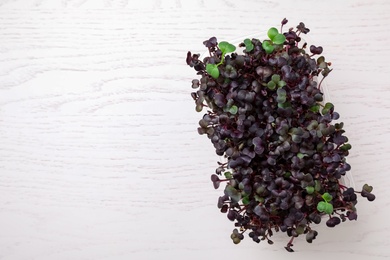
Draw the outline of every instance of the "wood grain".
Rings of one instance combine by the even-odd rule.
[[[203,52],[202,41],[212,36],[226,40],[239,38],[277,25],[283,17],[288,17],[290,26],[302,21],[310,28],[313,44],[323,46],[328,59],[332,61],[334,70],[327,81],[332,99],[345,124],[353,149],[350,158],[356,186],[369,182],[374,186],[378,200],[371,204],[362,199],[358,206],[360,220],[332,229],[319,227],[320,234],[312,246],[301,240],[294,246],[299,253],[288,255],[291,259],[306,258],[326,259],[330,257],[363,259],[389,259],[390,225],[388,221],[390,150],[390,86],[387,80],[390,70],[388,63],[390,52],[388,31],[390,2],[361,0],[313,2],[308,0],[290,1],[187,1],[65,0],[0,0],[0,259],[9,260],[116,259],[221,259],[251,257],[283,258],[287,256],[283,248],[286,238],[280,233],[274,246],[253,243],[247,238],[240,246],[233,246],[229,237],[234,225],[216,209],[216,200],[223,190],[214,190],[209,180],[218,160],[207,138],[197,135],[196,128],[201,115],[195,112],[190,95],[190,81],[197,75],[184,64],[186,51]]]

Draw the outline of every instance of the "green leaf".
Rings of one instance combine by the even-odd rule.
[[[227,185],[225,188],[225,191],[224,191],[226,195],[230,197],[233,202],[239,202],[241,198],[241,194],[232,186],[231,185]]]
[[[327,67],[327,63],[326,62],[322,62],[317,66],[322,69],[328,68]]]
[[[291,103],[287,101],[283,103],[278,103],[278,107],[280,108],[287,109],[285,108],[290,108],[291,107]]]
[[[276,83],[278,83],[280,80],[280,75],[277,74],[273,74],[271,78],[271,80],[275,82]]]
[[[274,90],[276,87],[276,85],[274,81],[270,81],[267,83],[267,87],[271,90]]]
[[[309,194],[313,194],[315,190],[316,189],[312,186],[307,186],[306,188],[306,192]]]
[[[329,203],[327,203],[325,204],[325,208],[324,212],[327,214],[332,214],[333,212],[333,205]]]
[[[323,115],[328,114],[329,113],[329,109],[323,108],[321,112]]]
[[[353,147],[349,144],[345,144],[341,146],[340,149],[341,150],[346,151],[351,149]]]
[[[277,34],[272,40],[274,44],[280,45],[284,43],[286,39],[286,37],[282,34]]]
[[[332,103],[328,102],[325,104],[325,108],[331,109],[335,107],[334,106]]]
[[[326,192],[326,193],[323,194],[322,197],[324,200],[324,201],[329,202],[333,199],[332,195],[330,195],[330,194]]]
[[[246,46],[246,51],[249,52],[253,50],[254,48],[254,46],[251,40],[247,38],[247,39],[244,40],[245,48]]]
[[[234,115],[237,114],[238,110],[238,107],[234,105],[233,106],[229,108],[229,112]]]
[[[297,156],[300,160],[301,159],[308,156],[307,154],[299,153],[298,152]]]
[[[267,41],[263,41],[262,46],[264,50],[265,50],[267,54],[271,54],[274,50],[274,47],[271,42],[266,40]]]
[[[215,64],[210,64],[210,63],[206,65],[206,72],[214,78],[218,78],[219,76],[219,70],[217,65]]]
[[[328,74],[332,71],[327,67],[325,68],[321,71],[321,73],[324,77],[328,76]]]
[[[226,179],[232,179],[233,176],[231,172],[225,172],[224,175]]]
[[[282,80],[277,83],[278,84],[278,88],[279,86],[280,88],[286,86],[286,82]]]
[[[254,195],[255,200],[260,203],[264,203],[265,199],[262,197],[258,195]]]
[[[274,27],[273,27],[269,29],[267,33],[267,34],[270,40],[271,39],[273,41],[275,36],[279,34],[278,30]]]
[[[371,193],[373,189],[373,187],[368,185],[369,184],[364,184],[363,186],[363,190],[369,193]]]
[[[317,60],[317,65],[321,64],[321,63],[325,62],[325,57],[324,56],[320,56]]]
[[[320,108],[320,105],[318,104],[314,105],[310,108],[310,112],[311,111],[315,113],[319,112]]]
[[[233,45],[225,41],[223,41],[218,44],[219,49],[224,53],[224,54],[234,52],[236,49],[237,48]]]
[[[322,201],[318,203],[317,206],[317,210],[320,212],[324,212],[326,208],[326,205],[327,203],[323,201]]]
[[[248,205],[250,202],[249,196],[247,195],[242,198],[242,202],[244,205]]]
[[[324,115],[330,112],[334,107],[334,106],[333,104],[328,102],[329,103],[326,103],[321,112],[322,112],[323,116]]]

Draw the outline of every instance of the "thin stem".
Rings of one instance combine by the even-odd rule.
[[[339,183],[340,188],[344,189],[348,189],[349,188]]]
[[[326,77],[325,75],[321,80],[318,86],[319,89],[323,81]],[[329,70],[328,74],[333,70],[332,68],[331,70]]]
[[[290,240],[287,244],[287,247],[290,247],[294,245],[292,244],[295,237],[293,235]]]
[[[325,78],[326,77],[323,77],[320,82],[318,86],[318,88],[319,90],[322,83]]]

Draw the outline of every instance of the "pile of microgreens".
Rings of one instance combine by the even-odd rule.
[[[188,52],[186,61],[188,65],[196,70],[200,78],[192,80],[192,86],[196,91],[191,94],[195,102],[197,112],[208,109],[199,122],[198,133],[206,135],[211,140],[217,155],[226,157],[226,162],[219,162],[215,173],[210,176],[216,190],[222,182],[226,183],[223,195],[218,198],[218,207],[235,225],[231,238],[235,244],[239,243],[246,233],[258,244],[262,239],[273,245],[271,238],[275,230],[285,232],[290,238],[285,248],[292,253],[293,239],[305,234],[307,242],[311,243],[319,233],[313,229],[313,223],[318,224],[325,218],[327,227],[333,227],[347,220],[357,220],[356,206],[358,193],[372,202],[375,198],[371,186],[365,184],[360,192],[342,183],[342,179],[351,168],[346,159],[351,148],[341,122],[333,123],[339,116],[332,103],[325,103],[321,86],[322,80],[331,73],[330,65],[321,54],[323,47],[311,45],[307,51],[307,42],[300,46],[301,35],[310,32],[303,23],[283,33],[283,27],[288,21],[283,19],[280,30],[272,28],[267,31],[268,39],[262,41],[258,39],[246,39],[238,46],[243,48],[243,54],[237,54],[235,46],[225,41],[219,42],[213,37],[203,42],[210,54],[201,60],[199,55]]]

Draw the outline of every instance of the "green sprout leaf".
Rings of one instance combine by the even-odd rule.
[[[279,45],[284,43],[286,39],[286,37],[282,34],[277,34],[272,40],[274,44],[275,44]]]
[[[322,201],[317,204],[317,210],[320,212],[325,212],[327,214],[332,214],[333,212],[333,205],[327,202]]]
[[[274,27],[273,27],[269,29],[267,33],[268,36],[271,41],[273,41],[275,36],[279,34],[278,30]]]
[[[332,70],[327,67],[325,68],[321,71],[321,74],[325,77],[327,77]]]
[[[265,199],[262,197],[258,195],[255,195],[254,197],[256,201],[260,203],[264,203]]]
[[[264,42],[263,40],[262,46],[264,50],[265,50],[267,54],[271,54],[274,50],[274,47],[270,41],[266,40]]]
[[[320,56],[317,60],[317,65],[319,65],[324,62],[325,62],[325,57],[324,56]]]
[[[325,203],[325,208],[324,212],[327,214],[329,214],[333,213],[333,205],[329,203]]]
[[[237,202],[240,201],[241,197],[241,195],[233,186],[229,185],[228,184],[225,188],[225,191],[224,191],[226,195],[230,197],[233,202]]]
[[[278,30],[274,27],[273,27],[268,30],[267,34],[272,43],[277,44],[275,45],[280,45],[284,43],[286,39],[284,35],[278,32]],[[264,46],[263,48],[265,49]]]
[[[271,80],[275,82],[276,83],[278,83],[280,80],[280,75],[277,74],[273,74],[271,78]]]
[[[291,107],[291,103],[287,101],[283,103],[278,103],[278,107],[280,108],[287,109],[285,108],[290,108]]]
[[[319,68],[323,69],[327,68],[327,63],[326,62],[322,62],[318,65],[319,67]]]
[[[219,70],[217,65],[215,64],[210,64],[210,63],[206,65],[206,72],[214,78],[218,78],[219,76]]]
[[[223,53],[225,54],[228,53],[234,52],[236,49],[237,48],[233,45],[225,41],[223,41],[219,43],[218,46],[222,52]]]
[[[373,187],[367,184],[365,184],[364,183],[363,190],[369,193],[371,193],[373,189]]]
[[[307,154],[299,153],[298,152],[297,156],[300,160],[301,159],[308,156]]]
[[[276,85],[274,81],[270,81],[267,83],[267,87],[271,90],[274,90],[276,87]]]
[[[324,200],[324,201],[329,202],[333,199],[332,195],[330,195],[330,194],[326,192],[326,193],[323,194],[322,197]]]
[[[247,195],[242,198],[242,202],[244,205],[248,205],[250,202],[249,196]]]
[[[232,173],[230,172],[225,172],[224,175],[226,179],[232,179],[233,177]]]
[[[286,82],[282,80],[280,80],[277,84],[279,88],[286,86]]]
[[[326,205],[327,203],[323,201],[322,201],[318,203],[317,206],[317,210],[320,212],[324,212],[326,208]]]
[[[334,105],[333,104],[328,102],[329,103],[326,103],[321,112],[322,112],[323,115],[328,114],[334,107]]]
[[[315,113],[319,112],[320,108],[320,105],[318,104],[313,105],[311,108],[310,106],[310,111],[314,112]]]
[[[345,151],[347,151],[351,149],[352,148],[351,144],[345,144],[341,146],[340,149],[340,150]]]
[[[315,190],[316,189],[312,186],[307,186],[306,188],[306,192],[309,194],[313,194]]]
[[[237,114],[238,110],[238,107],[234,105],[231,107],[230,107],[228,111],[232,114],[234,115]]]
[[[251,40],[249,39],[245,39],[244,42],[246,49],[247,52],[249,52],[253,50],[254,48],[254,46]]]

